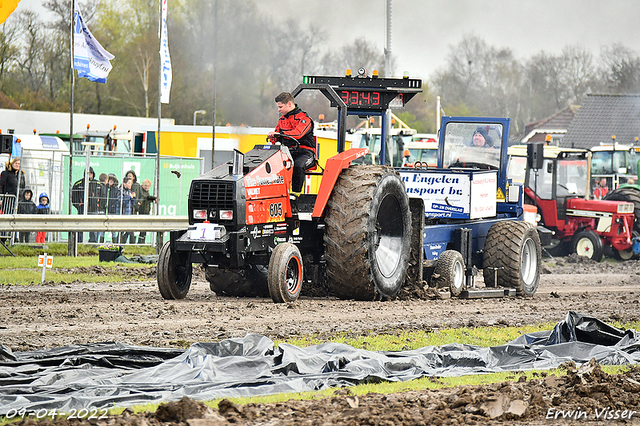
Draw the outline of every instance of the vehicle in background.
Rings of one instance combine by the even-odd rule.
[[[382,147],[381,140],[381,128],[360,128],[353,133],[350,138],[352,148],[367,148],[369,153],[362,158],[361,164],[380,164],[381,152]],[[392,128],[390,132],[391,145],[386,147],[385,156],[385,164],[394,167],[402,167],[404,160],[404,155],[405,145],[411,142],[412,138],[416,133],[415,129],[397,128]]]
[[[613,144],[604,144],[591,148],[592,156],[591,176],[592,178],[592,188],[595,188],[595,182],[600,181],[604,177],[607,181],[607,185],[609,191],[604,198],[605,200],[633,202],[634,206],[635,223],[634,227],[636,232],[640,233],[640,185],[638,181],[640,168],[640,146],[632,146],[615,143]]]
[[[417,163],[421,168],[432,167],[436,167],[437,165],[438,144],[437,140],[429,141],[420,140],[418,141],[414,141],[408,142],[405,147],[403,167],[416,167]]]
[[[605,247],[611,247],[615,257],[621,260],[628,260],[640,253],[639,235],[633,229],[633,203],[608,200],[592,200],[588,198],[589,166],[589,151],[581,149],[564,148],[553,146],[544,146],[542,162],[539,169],[532,168],[527,159],[527,144],[509,147],[509,160],[508,177],[514,182],[524,183],[525,203],[536,206],[540,217],[539,224],[554,233],[551,244],[544,247],[553,255],[562,256],[574,253],[597,261],[601,261]]]

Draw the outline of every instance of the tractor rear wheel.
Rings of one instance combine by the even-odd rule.
[[[411,235],[411,217],[408,200],[403,182],[394,170],[385,166],[369,165],[353,165],[341,173],[335,185],[325,211],[326,232],[324,236],[328,283],[334,294],[343,299],[370,300],[394,297],[400,289],[404,281],[409,262]]]
[[[619,201],[623,201],[632,202],[634,205],[634,214],[635,216],[634,229],[640,231],[640,189],[633,187],[629,186],[627,187],[622,187],[618,188],[613,191],[609,192],[604,198],[604,200]]]
[[[158,287],[163,298],[168,300],[181,299],[185,298],[190,288],[192,276],[192,264],[186,261],[189,259],[185,256],[179,256],[171,251],[170,242],[166,241],[158,255],[157,276]]]
[[[597,262],[601,262],[604,252],[603,244],[599,235],[592,230],[584,230],[577,233],[573,236],[572,241],[574,251],[577,255],[586,257]]]
[[[446,250],[441,254],[436,262],[434,270],[434,275],[438,275],[439,283],[439,287],[447,287],[450,289],[451,295],[456,297],[461,294],[465,287],[465,267],[462,254],[455,250]]]
[[[530,297],[534,295],[537,289],[539,281],[541,260],[541,249],[539,237],[535,227],[525,221],[501,221],[492,225],[487,235],[484,249],[483,262],[483,276],[486,287],[497,287],[498,284],[504,287],[515,289],[517,295]]]
[[[276,246],[271,254],[268,271],[268,287],[272,300],[276,303],[293,302],[298,299],[302,287],[303,273],[303,263],[301,254],[297,246],[290,243],[281,243]]]
[[[268,291],[267,276],[267,268],[262,265],[253,265],[247,270],[233,270],[210,267],[206,267],[205,272],[206,277],[210,285],[210,289],[219,296],[246,297],[265,297],[269,295]]]

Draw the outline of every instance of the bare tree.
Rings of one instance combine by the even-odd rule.
[[[570,102],[579,103],[584,96],[595,86],[595,80],[597,72],[592,53],[582,46],[578,45],[564,47],[560,60],[560,71],[559,78],[560,82],[570,89],[571,95]]]
[[[601,73],[601,81],[608,91],[612,93],[640,93],[640,56],[634,51],[620,44],[614,44],[611,46],[606,46],[602,48],[600,57]]]

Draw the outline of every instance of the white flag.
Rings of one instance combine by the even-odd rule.
[[[170,57],[168,45],[167,26],[167,0],[162,0],[161,38],[160,46],[161,68],[161,103],[169,103],[172,78],[172,73]]]
[[[106,83],[106,79],[112,67],[109,61],[115,57],[112,54],[105,50],[93,36],[85,24],[76,3],[74,18],[74,69],[78,70],[78,76],[85,78],[95,82]]]

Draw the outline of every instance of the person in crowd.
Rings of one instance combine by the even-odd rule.
[[[143,179],[141,187],[140,194],[137,198],[137,215],[146,215],[150,214],[151,208],[151,204],[156,200],[155,196],[150,195],[149,191],[152,183],[149,179]],[[146,237],[146,232],[140,232],[138,238],[138,244],[144,244]]]
[[[37,207],[37,214],[50,214],[49,196],[44,192],[39,195],[39,203]],[[36,243],[44,244],[46,239],[46,232],[42,231],[38,231],[36,234]]]
[[[304,171],[314,163],[316,154],[316,147],[314,133],[314,125],[313,121],[306,112],[302,111],[295,103],[294,97],[289,92],[281,92],[275,99],[278,111],[281,115],[274,131],[269,132],[268,136],[271,142],[279,142],[289,147],[294,163],[294,167],[292,179],[292,193],[299,193],[302,191],[305,178]]]
[[[132,170],[130,170],[126,172],[125,177],[126,177],[130,178],[132,182],[131,184],[131,188],[130,188],[133,198],[139,197],[139,195],[141,190],[141,186],[138,182],[136,173]],[[134,212],[131,214],[136,214],[136,211],[138,207],[135,202],[134,205]],[[123,181],[124,183],[124,178]]]
[[[18,204],[18,214],[37,214],[37,209],[36,204],[32,201],[33,192],[29,189],[25,189],[20,200]],[[29,243],[30,232],[20,232],[19,237],[19,242],[24,243]]]
[[[107,203],[108,181],[108,176],[106,173],[102,173],[99,175],[98,196],[98,209],[97,214],[103,214],[103,215],[107,213]],[[104,243],[104,238],[105,232],[101,231],[97,233],[97,238],[100,243]]]
[[[134,209],[136,194],[132,191],[133,179],[129,177],[125,177],[123,180],[121,197],[122,203],[122,215],[134,215]],[[134,233],[132,232],[123,232],[120,239],[120,243],[125,243],[129,242],[131,244],[135,244]]]
[[[75,182],[72,188],[72,205],[76,208],[79,215],[83,215],[86,207],[89,214],[95,214],[98,210],[98,203],[99,199],[98,188],[99,182],[95,178],[95,174],[94,170],[91,166],[88,171],[86,171],[82,178]],[[87,178],[88,180],[88,203],[85,203],[84,196],[85,187]],[[92,231],[90,234],[90,242],[97,242],[97,232]],[[79,244],[83,242],[83,234],[79,232],[78,239]]]
[[[111,173],[108,176],[108,182],[107,205],[107,215],[117,215],[121,214],[121,192],[119,186],[119,182],[115,174]],[[118,232],[112,232],[112,242],[117,244],[119,236]]]
[[[14,214],[16,207],[16,200],[19,200],[25,188],[25,182],[24,171],[20,170],[20,157],[14,157],[5,163],[5,170],[0,173],[0,212],[7,214]],[[20,173],[20,180],[18,184],[18,176]]]
[[[603,177],[604,178],[601,178],[595,190],[594,191],[594,198],[598,200],[601,200],[608,194],[609,190],[607,186],[607,179]]]

